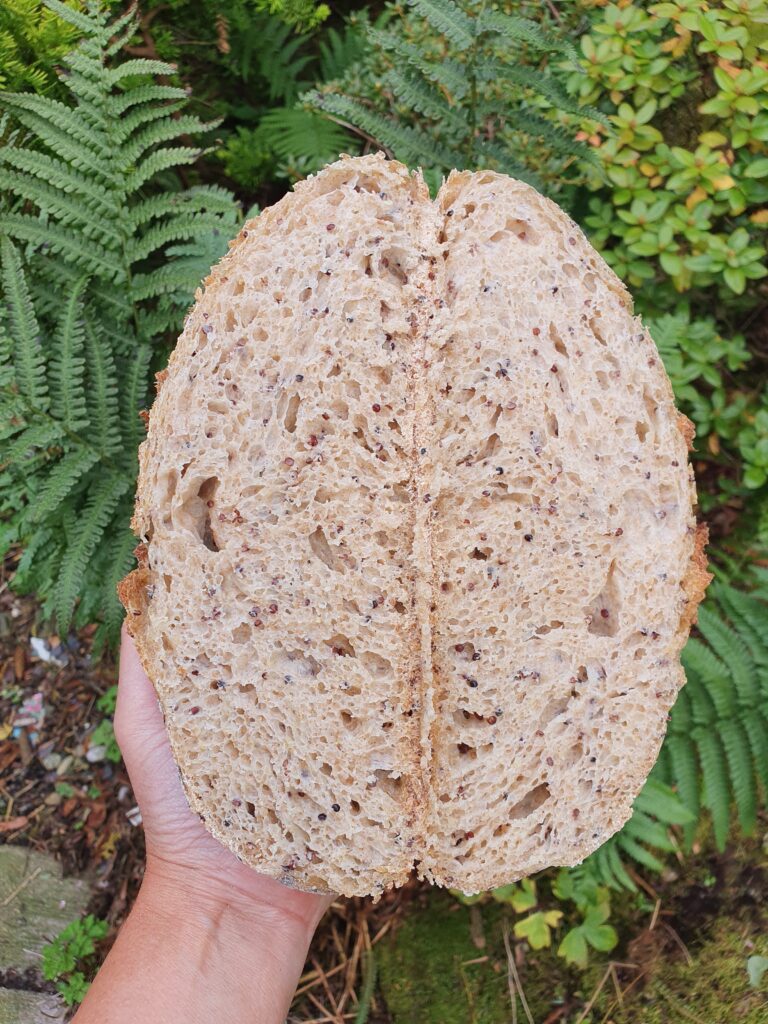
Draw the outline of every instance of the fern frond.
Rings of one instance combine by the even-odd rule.
[[[45,421],[28,426],[3,450],[3,460],[6,464],[14,465],[38,454],[40,449],[45,449],[62,440],[63,434],[61,426],[54,420],[46,419]]]
[[[311,93],[308,98],[310,102],[332,116],[336,117],[360,130],[406,163],[449,166],[455,163],[457,156],[421,130],[407,126],[378,113],[347,97],[328,94]]]
[[[117,376],[114,359],[109,340],[98,336],[93,324],[86,317],[85,326],[85,347],[87,358],[88,389],[87,394],[89,429],[89,438],[103,456],[111,456],[120,450],[122,441],[119,425],[119,413]]]
[[[73,138],[48,117],[54,117],[54,112],[49,112],[49,116],[41,116],[28,108],[28,104],[17,101],[16,94],[0,93],[0,107],[13,115],[15,119],[31,132],[45,145],[75,168],[99,178],[105,185],[113,180],[113,169],[101,145],[96,147],[102,155],[97,155],[93,146],[86,145]],[[41,100],[51,102],[50,97],[36,97]]]
[[[102,620],[94,638],[95,656],[98,657],[100,651],[104,646],[113,644],[119,637],[120,629],[124,616],[124,610],[117,596],[117,585],[127,574],[135,563],[133,552],[136,546],[136,539],[129,527],[131,508],[130,503],[117,519],[125,523],[111,542],[109,567],[104,575],[101,590],[101,598]]]
[[[232,194],[217,186],[197,186],[183,192],[166,192],[141,200],[132,206],[125,221],[126,230],[132,235],[151,220],[158,220],[184,213],[205,211],[209,213],[232,214]]]
[[[698,623],[699,631],[728,667],[739,697],[743,702],[751,702],[757,695],[757,680],[748,647],[741,638],[705,606],[699,608]]]
[[[40,410],[47,410],[49,401],[44,357],[40,342],[40,329],[19,255],[9,238],[0,236],[0,259],[2,263],[2,282],[7,306],[11,345],[9,347],[14,366],[18,390],[30,407]]]
[[[194,163],[201,154],[202,150],[191,147],[171,147],[160,149],[149,155],[126,177],[126,188],[132,192],[138,192],[145,184],[162,171]]]
[[[32,503],[31,522],[40,523],[48,514],[56,509],[67,497],[78,482],[99,460],[99,454],[96,449],[80,447],[67,454],[56,464]]]
[[[104,158],[108,157],[109,149],[108,139],[99,129],[87,124],[77,112],[62,102],[50,96],[42,96],[31,93],[0,93],[0,106],[12,113],[19,122],[25,124],[43,140],[47,142],[45,132],[55,132],[55,139],[60,142],[63,137],[69,146],[76,146],[90,151],[93,159],[101,166]],[[48,143],[56,152],[56,146]]]
[[[459,5],[450,0],[408,0],[409,4],[416,13],[423,17],[438,34],[443,35],[460,51],[468,49],[474,42],[477,29],[475,21],[466,14]]]
[[[4,233],[12,239],[29,242],[38,247],[44,252],[56,253],[90,274],[95,274],[113,279],[123,273],[123,269],[110,251],[73,231],[61,228],[57,225],[46,225],[37,218],[26,214],[0,214],[0,234]]]
[[[119,146],[141,129],[160,121],[169,120],[186,106],[186,96],[174,102],[159,104],[140,104],[127,115],[120,118],[113,130],[112,138]],[[180,133],[176,133],[170,137],[176,139]]]
[[[361,62],[367,50],[367,44],[365,36],[356,25],[346,24],[343,34],[331,27],[327,31],[318,44],[319,62],[319,80],[325,82],[341,78],[348,69]]]
[[[106,81],[111,89],[124,82],[126,78],[137,76],[173,76],[176,72],[176,68],[172,65],[162,61],[146,58],[135,58],[124,61],[118,66],[105,71]]]
[[[81,232],[86,238],[96,238],[102,243],[106,240],[120,242],[120,236],[109,221],[90,211],[87,205],[82,202],[81,197],[71,197],[59,189],[43,183],[32,176],[0,169],[0,190],[17,196],[26,201],[34,202],[43,213],[53,215],[63,225]]]
[[[478,17],[478,31],[495,33],[517,46],[521,41],[536,51],[562,53],[568,57],[575,67],[579,67],[579,55],[567,38],[556,35],[535,21],[519,16],[495,10],[483,10]]]
[[[396,98],[398,104],[415,111],[432,120],[442,122],[446,128],[463,136],[466,131],[466,124],[463,118],[445,103],[445,98],[435,91],[434,87],[415,75],[392,68],[383,75],[384,83],[389,87]]]
[[[68,431],[75,432],[88,423],[84,383],[85,362],[84,354],[83,293],[88,279],[83,277],[64,304],[53,341],[52,353],[49,364],[49,381],[52,415],[59,419]]]
[[[700,797],[700,778],[695,744],[688,734],[674,732],[667,737],[664,746],[669,756],[671,775],[682,803],[692,815],[692,820],[684,826],[684,838],[689,848],[693,841],[695,826],[699,819],[701,810]]]
[[[132,356],[132,360],[121,383],[120,400],[120,417],[123,428],[124,443],[129,453],[135,453],[144,435],[144,425],[139,415],[139,411],[146,408],[148,391],[148,373],[152,352],[150,346],[143,345],[136,348]]]
[[[375,30],[370,31],[371,43],[394,58],[399,58],[394,63],[394,67],[406,65],[418,72],[425,78],[441,87],[449,104],[454,104],[465,97],[470,88],[470,82],[467,76],[465,67],[454,60],[448,59],[437,62],[426,58],[421,48],[405,40],[399,38],[393,31]]]
[[[67,164],[42,152],[7,146],[0,151],[0,164],[5,164],[37,178],[66,194],[74,194],[82,197],[87,211],[100,214],[107,218],[114,218],[118,212],[118,208],[104,188],[102,183],[97,183],[72,170]]]
[[[704,802],[711,812],[716,842],[719,848],[724,848],[728,834],[730,815],[730,795],[728,789],[728,766],[719,737],[709,729],[696,729],[694,736],[699,753],[704,789]]]
[[[757,800],[755,773],[748,736],[739,718],[732,718],[720,724],[719,732],[728,763],[728,774],[733,789],[734,799],[739,820],[744,833],[748,835],[752,833],[756,824]]]
[[[55,616],[60,630],[66,631],[70,622],[75,604],[82,585],[89,560],[105,532],[120,499],[130,486],[130,480],[123,474],[110,474],[93,481],[87,502],[68,541],[57,577],[53,598]]]
[[[153,104],[163,104],[169,101],[184,101],[188,98],[185,89],[175,86],[152,84],[147,84],[132,89],[124,93],[109,97],[108,104],[110,115],[115,118],[123,118],[127,110],[138,105]],[[164,105],[160,108],[165,113],[167,109]]]
[[[141,262],[170,242],[186,240],[199,236],[204,228],[214,226],[217,222],[217,217],[198,211],[185,216],[178,215],[167,221],[150,229],[138,238],[129,240],[124,248],[129,260],[133,263]]]
[[[59,0],[44,0],[44,5],[61,19],[76,28],[86,36],[94,35],[99,27],[103,29],[107,22],[105,14],[97,8],[89,10],[89,14],[84,14]]]
[[[134,164],[147,153],[163,143],[176,140],[183,134],[188,134],[192,135],[211,130],[218,125],[220,121],[206,123],[193,115],[185,115],[173,118],[169,117],[158,120],[133,135],[130,139],[124,142],[122,152],[122,158],[130,164]]]
[[[288,159],[299,154],[309,154],[319,162],[325,163],[330,159],[336,159],[349,145],[349,136],[346,130],[336,123],[312,111],[296,108],[276,108],[267,112],[262,118],[257,133],[275,154],[284,159]]]

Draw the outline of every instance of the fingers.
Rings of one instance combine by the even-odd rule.
[[[162,715],[153,686],[143,669],[132,639],[123,628],[120,656],[120,670],[115,721],[115,732],[147,830],[151,829],[155,821],[189,813],[172,754]]]

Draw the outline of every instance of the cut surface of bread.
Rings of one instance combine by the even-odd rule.
[[[301,889],[375,895],[416,871],[432,881],[470,892],[505,884],[542,867],[577,863],[621,826],[658,753],[669,709],[684,679],[678,657],[708,578],[693,512],[695,491],[687,459],[688,423],[678,415],[662,364],[623,287],[564,212],[527,186],[493,172],[452,173],[433,203],[419,174],[376,155],[333,163],[246,226],[201,289],[158,390],[141,456],[134,528],[141,539],[140,566],[120,585],[130,630],[157,692],[188,799],[212,833],[248,864]]]

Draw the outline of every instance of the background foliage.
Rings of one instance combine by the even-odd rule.
[[[432,188],[450,167],[492,166],[524,178],[556,198],[584,225],[598,249],[631,287],[661,351],[680,406],[697,424],[696,468],[701,504],[712,529],[711,557],[718,576],[684,656],[689,682],[674,709],[661,758],[626,827],[580,868],[493,894],[519,914],[515,932],[535,948],[555,942],[566,961],[583,965],[592,949],[611,949],[610,890],[636,887],[637,867],[657,872],[709,830],[721,848],[734,824],[752,832],[768,786],[768,577],[763,567],[768,535],[768,332],[765,264],[768,223],[768,0],[532,3],[525,0],[413,0],[333,8],[307,0],[148,0],[138,10],[95,0],[8,0],[0,11],[0,219],[2,269],[0,320],[0,549],[22,549],[13,586],[37,593],[59,630],[96,621],[102,643],[115,642],[121,618],[114,585],[130,566],[133,540],[129,527],[142,410],[150,402],[152,374],[163,365],[197,283],[222,253],[245,212],[274,201],[292,183],[339,155],[378,148],[424,170]],[[103,740],[110,743],[110,707],[104,705]]]

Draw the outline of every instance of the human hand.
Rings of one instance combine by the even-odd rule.
[[[284,916],[304,923],[311,933],[333,898],[292,890],[242,863],[224,846],[211,836],[187,803],[171,751],[161,711],[151,682],[144,672],[132,639],[124,628],[120,656],[120,671],[115,722],[115,732],[143,819],[147,850],[147,873],[190,894],[192,898],[239,900],[245,905],[259,907],[269,917],[274,916],[276,924]]]
[[[207,832],[186,801],[153,687],[143,670],[132,641],[124,630],[121,652],[115,731],[143,818],[147,845],[147,868],[138,898],[72,1024],[135,1024],[208,1024],[212,1020],[225,1020],[233,1024],[283,1024],[316,926],[332,898],[292,890],[246,866]]]

